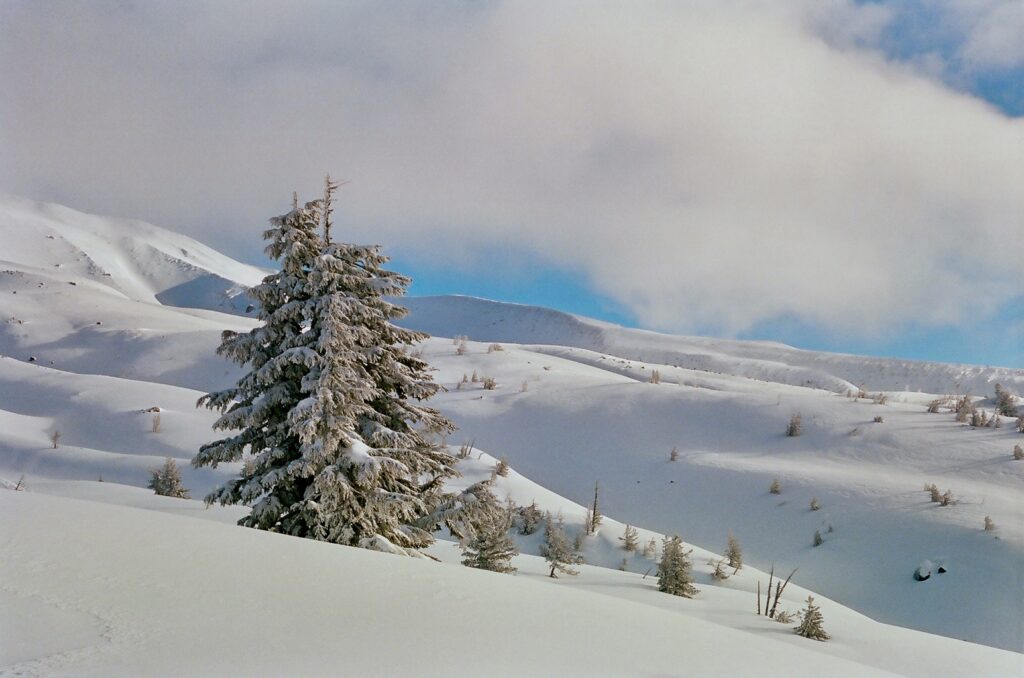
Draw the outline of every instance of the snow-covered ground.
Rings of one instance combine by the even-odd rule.
[[[488,476],[496,457],[506,456],[514,471],[496,481],[499,493],[564,514],[570,532],[578,531],[596,480],[606,522],[584,545],[588,564],[579,577],[547,580],[535,535],[523,538],[516,577],[384,555],[236,528],[241,509],[156,497],[144,488],[151,468],[168,455],[181,462],[186,485],[198,499],[235,468],[193,470],[185,464],[211,433],[213,414],[193,407],[202,391],[229,383],[238,371],[213,355],[221,330],[249,328],[242,289],[264,274],[183,237],[146,224],[83,215],[66,208],[4,197],[0,202],[0,456],[0,484],[11,486],[24,474],[25,492],[0,491],[0,674],[132,675],[151,674],[282,675],[344,673],[851,675],[1022,675],[1024,642],[1024,463],[1011,460],[1012,445],[1024,442],[1008,418],[1001,429],[972,429],[924,408],[932,396],[965,391],[990,398],[995,381],[1020,392],[1024,371],[815,354],[775,344],[672,337],[616,327],[551,311],[461,297],[411,299],[409,324],[439,334],[421,347],[447,391],[435,403],[461,426],[449,443],[476,442],[455,488]],[[625,522],[641,527],[641,541],[661,533],[681,534],[694,550],[700,596],[689,601],[656,593],[648,559],[620,549]],[[785,604],[795,612],[810,589],[819,597],[832,641],[816,644],[754,613],[757,583],[774,561],[777,572],[799,567]],[[724,583],[711,580],[709,560],[724,548],[729,529],[741,539],[749,565]],[[890,392],[886,406],[847,399],[845,391],[858,386]],[[928,503],[924,482],[952,489],[960,502],[947,508]],[[947,573],[915,583],[912,570],[925,558],[946,565]],[[458,563],[455,545],[441,540],[430,552],[445,562]],[[802,413],[805,435],[790,439],[782,433],[793,413]],[[497,390],[457,382],[474,372],[497,379]],[[470,335],[465,356],[444,336]],[[986,514],[997,523],[995,532],[981,531]],[[767,493],[775,477],[783,483],[780,496]],[[825,543],[810,545],[816,529]],[[823,508],[808,510],[813,495]]]

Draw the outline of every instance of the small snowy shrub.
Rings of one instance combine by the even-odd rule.
[[[985,516],[983,525],[985,531],[995,531],[995,524],[993,520],[992,520],[990,516]]]
[[[674,446],[670,452],[670,462],[674,462],[678,461],[679,457],[679,453],[677,448]]]
[[[495,471],[498,476],[506,477],[508,474],[510,468],[509,465],[503,456],[498,462],[495,468]]]
[[[727,537],[727,548],[724,554],[728,560],[728,564],[736,571],[742,568],[743,560],[742,548],[738,540],[730,530]]]
[[[501,344],[497,343],[493,343],[488,346],[487,353],[490,354],[496,352],[500,352],[504,350]]]
[[[791,624],[794,619],[794,615],[787,610],[783,610],[778,612],[774,618],[774,620],[780,623],[785,624]]]
[[[880,416],[875,416],[873,419],[873,423],[884,423],[884,419],[883,417],[879,415]]]
[[[781,484],[778,478],[772,480],[772,482],[769,488],[769,493],[776,495],[781,494]]]
[[[824,541],[820,533],[820,531],[816,530],[813,537],[813,546],[816,547],[820,546]]]
[[[1019,444],[1014,445],[1012,456],[1014,460],[1024,460],[1024,448]]]
[[[496,381],[493,377],[485,376],[482,381],[482,385],[484,390],[495,390],[497,385]]]
[[[57,450],[62,435],[59,430],[54,430],[50,435],[50,440],[52,444],[52,448]]]
[[[801,435],[802,431],[802,416],[798,413],[792,415],[786,430],[786,435],[789,437],[796,437]]]
[[[810,501],[809,507],[811,511],[817,511],[821,508],[819,500],[815,497],[812,497]]]
[[[650,383],[655,384],[661,384],[661,376],[659,370],[652,370],[650,377]]]
[[[1015,418],[1018,414],[1016,403],[1017,399],[1015,395],[1004,389],[997,383],[995,387],[996,413],[1002,415]]]
[[[153,417],[151,427],[151,433],[159,433],[161,430],[161,413],[156,413]]]

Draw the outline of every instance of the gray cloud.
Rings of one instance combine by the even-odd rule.
[[[231,251],[253,253],[264,218],[287,206],[291,190],[315,191],[325,168],[351,180],[338,209],[352,238],[459,251],[513,242],[554,263],[586,272],[595,289],[628,306],[646,324],[665,329],[712,328],[734,333],[783,314],[843,332],[876,333],[902,323],[953,324],[1020,291],[1019,241],[1024,211],[1024,124],[865,49],[888,20],[884,10],[843,1],[784,3],[730,2],[493,4],[307,3],[6,3],[0,7],[0,187],[105,213],[131,214],[191,233]]]

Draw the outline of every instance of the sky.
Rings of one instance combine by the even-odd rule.
[[[336,214],[347,239],[384,244],[398,269],[414,277],[412,294],[458,293],[544,305],[637,327],[680,333],[776,340],[807,348],[912,358],[1024,367],[1024,7],[1022,0],[692,0],[668,2],[189,2],[0,0],[0,190],[102,214],[137,217],[191,235],[243,260],[262,264],[260,234],[268,217],[287,210],[293,189],[306,199],[317,197],[325,171],[345,180]]]

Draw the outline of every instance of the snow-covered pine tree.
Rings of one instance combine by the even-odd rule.
[[[248,450],[252,460],[240,476],[209,494],[207,502],[251,504],[252,512],[240,521],[242,525],[337,543],[407,554],[432,542],[433,514],[443,498],[443,479],[454,475],[454,459],[430,437],[455,430],[453,425],[433,409],[417,404],[439,391],[423,361],[408,354],[403,347],[421,341],[426,335],[396,327],[390,322],[406,313],[386,298],[402,295],[410,280],[383,268],[388,259],[377,248],[326,242],[318,231],[329,213],[333,190],[329,182],[325,197],[271,220],[272,227],[264,233],[269,257],[280,262],[280,270],[268,276],[249,292],[259,303],[260,326],[246,333],[225,332],[218,353],[249,369],[234,387],[205,395],[198,403],[222,413],[214,428],[235,432],[230,436],[203,446],[192,462],[196,467],[239,461]]]
[[[482,530],[505,514],[506,509],[492,492],[492,485],[494,480],[493,476],[486,480],[475,483],[458,494],[449,494],[440,502],[428,521],[433,524],[446,526],[453,536],[462,541],[472,540]]]
[[[516,568],[510,565],[510,559],[520,553],[515,541],[507,535],[513,524],[511,511],[506,511],[500,515],[489,518],[486,522],[477,526],[475,530],[475,535],[464,543],[462,564],[470,567],[504,573],[515,572]]]
[[[642,555],[646,558],[653,559],[657,556],[657,544],[656,540],[653,536],[647,543],[644,547]]]
[[[795,633],[804,637],[821,641],[826,641],[830,639],[830,635],[824,630],[823,623],[823,617],[818,606],[815,606],[813,596],[809,595],[806,603],[806,607],[801,613],[801,623],[795,628]]]
[[[178,466],[172,458],[167,457],[163,466],[151,470],[151,479],[148,486],[158,495],[176,498],[190,498],[190,492],[182,486],[182,478]]]
[[[674,595],[685,597],[691,597],[698,593],[698,589],[693,585],[692,564],[679,536],[665,536],[663,543],[661,560],[658,564],[658,574],[659,590]]]
[[[560,513],[556,519],[548,512],[546,516],[546,523],[544,537],[544,542],[541,546],[541,555],[545,557],[550,566],[550,578],[557,578],[556,571],[571,575],[579,574],[578,570],[573,569],[571,565],[578,562],[578,558],[565,532],[564,521]]]

